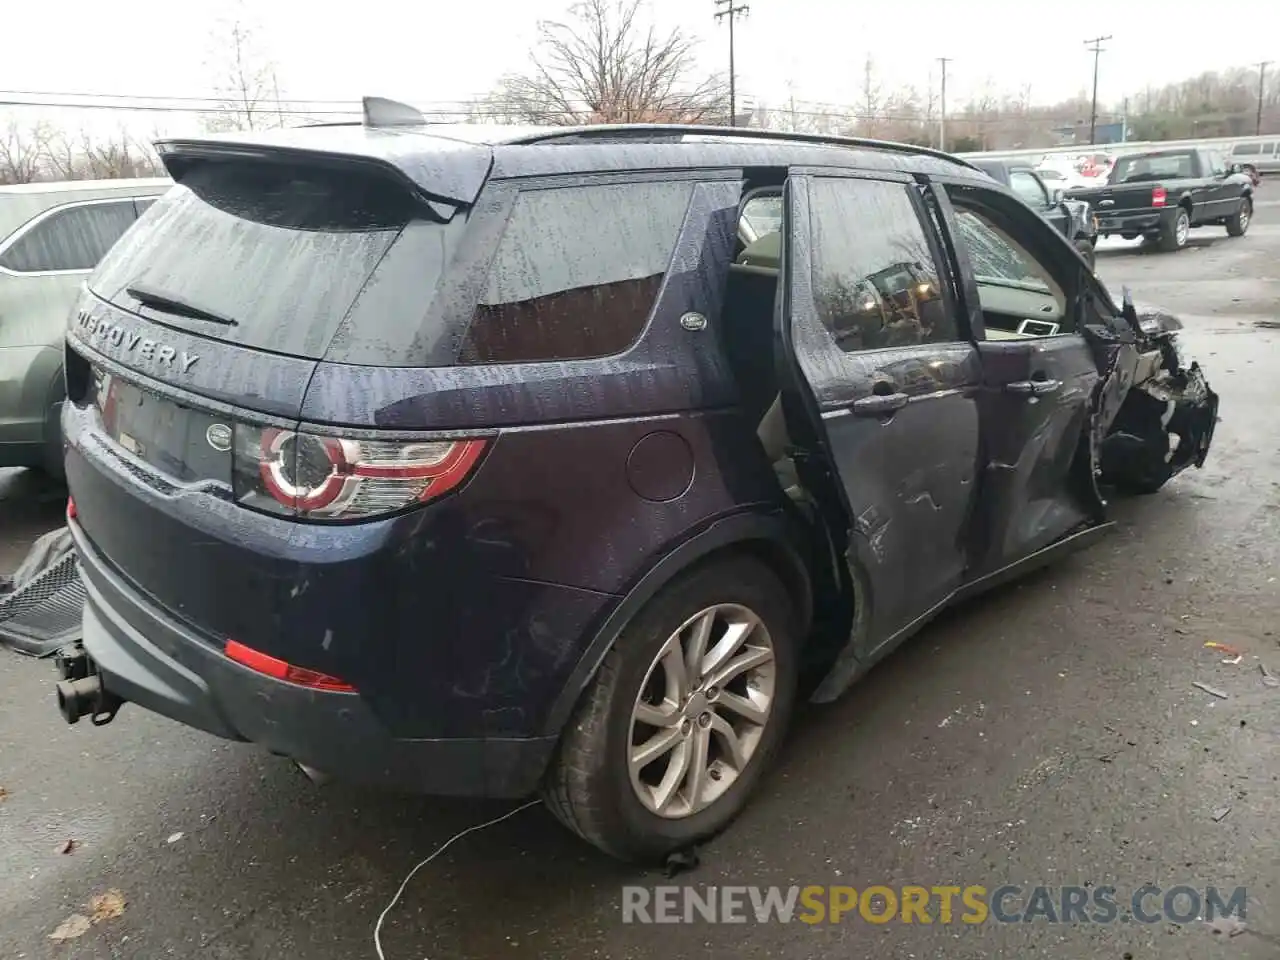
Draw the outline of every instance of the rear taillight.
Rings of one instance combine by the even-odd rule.
[[[486,440],[398,441],[361,440],[321,435],[307,432],[237,425],[235,443],[235,484],[237,500],[245,505],[285,515],[328,520],[358,520],[396,512],[415,504],[430,501],[456,488],[466,479],[485,449]]]
[[[68,497],[66,508],[66,517],[69,521],[77,518],[77,510],[74,499],[73,497]]]
[[[1166,205],[1167,199],[1167,192],[1165,188],[1161,186],[1157,186],[1152,189],[1151,206],[1156,207],[1162,207]]]

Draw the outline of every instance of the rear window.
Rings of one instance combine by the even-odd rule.
[[[32,273],[92,270],[111,247],[135,223],[136,215],[133,199],[98,201],[75,203],[53,211],[13,237],[0,251],[0,266],[15,273]]]
[[[149,316],[153,308],[161,322],[203,335],[260,349],[311,358],[322,357],[332,337],[366,282],[409,222],[425,213],[396,182],[354,171],[316,170],[289,165],[212,162],[196,166],[184,175],[181,183],[148,209],[128,236],[110,252],[88,284],[95,293]],[[164,300],[183,305],[188,313],[163,309]],[[215,323],[188,314],[219,318]],[[431,223],[427,228],[443,230],[444,225]]]
[[[1194,156],[1191,152],[1165,154],[1139,155],[1120,159],[1116,164],[1109,180],[1115,184],[1150,181],[1178,178],[1191,178],[1195,176],[1195,165]]]
[[[486,282],[461,345],[458,360],[464,364],[514,363],[595,358],[621,353],[639,337],[651,312],[676,244],[694,185],[688,182],[649,182],[531,190],[518,196],[491,265]]]
[[[280,354],[377,366],[425,366],[532,362],[603,357],[623,352],[643,331],[675,247],[694,186],[692,180],[526,189],[517,198],[494,251],[474,309],[460,318],[454,309],[432,309],[470,218],[460,210],[445,224],[393,180],[349,170],[331,171],[281,165],[219,162],[196,167],[145,213],[90,280],[90,288],[101,296],[164,323],[210,337]]]

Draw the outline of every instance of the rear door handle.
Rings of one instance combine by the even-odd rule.
[[[854,416],[882,416],[898,410],[907,405],[909,401],[909,395],[904,393],[894,393],[890,394],[875,394],[856,400],[851,404],[850,408]]]
[[[1032,396],[1040,396],[1050,394],[1062,388],[1062,381],[1046,379],[1044,380],[1030,380],[1014,381],[1005,385],[1005,391],[1011,393]]]

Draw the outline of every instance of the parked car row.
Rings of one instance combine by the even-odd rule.
[[[797,697],[830,701],[945,606],[1092,541],[1110,528],[1102,485],[1146,493],[1206,459],[1219,403],[1199,367],[1178,357],[1176,319],[1113,300],[1072,243],[1071,210],[1035,209],[975,166],[928,149],[752,130],[647,125],[523,131],[429,125],[405,106],[369,100],[364,123],[158,144],[175,185],[109,252],[79,297],[65,342],[68,521],[87,588],[82,647],[62,657],[58,699],[64,718],[106,724],[129,702],[225,738],[251,741],[317,771],[430,793],[514,797],[540,790],[557,818],[614,855],[652,860],[718,832],[741,810],[779,749]]]

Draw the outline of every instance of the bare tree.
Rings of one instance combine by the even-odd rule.
[[[19,122],[18,117],[11,117],[0,133],[0,184],[28,183],[39,179],[44,169],[46,148],[52,132],[47,123],[40,121],[25,125]]]
[[[497,97],[505,114],[522,122],[557,125],[639,122],[703,122],[727,120],[727,84],[718,76],[700,76],[694,56],[696,41],[678,29],[663,33],[640,22],[641,0],[581,0],[569,8],[567,20],[540,22],[530,71],[503,78]]]
[[[149,146],[139,141],[122,127],[115,136],[94,138],[86,134],[82,141],[82,150],[88,177],[96,179],[111,179],[155,176],[161,172],[159,161]]]
[[[214,51],[210,66],[215,78],[215,87],[221,99],[216,108],[204,117],[205,127],[212,131],[263,129],[284,126],[285,119],[279,98],[276,66],[261,45],[256,30],[244,19],[238,16],[225,22],[214,35]]]

